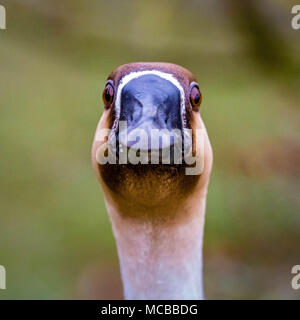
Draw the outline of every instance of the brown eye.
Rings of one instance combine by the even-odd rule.
[[[111,104],[113,102],[114,94],[114,88],[112,83],[107,83],[102,96],[105,107],[108,108]]]
[[[202,100],[202,96],[197,84],[195,84],[195,83],[191,85],[190,96],[190,102],[192,106],[195,111],[198,111]]]

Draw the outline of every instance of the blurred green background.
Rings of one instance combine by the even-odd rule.
[[[185,66],[197,76],[204,97],[201,112],[209,133],[214,152],[214,165],[208,196],[204,248],[204,273],[206,298],[249,299],[300,298],[300,292],[291,288],[291,267],[300,263],[300,229],[299,170],[300,155],[299,132],[300,72],[300,30],[296,31],[291,28],[291,7],[298,1],[182,0],[154,0],[150,1],[130,0],[91,1],[75,0],[0,0],[7,10],[7,31],[0,30],[0,140],[1,144],[0,175],[0,262],[7,269],[7,290],[0,290],[0,299],[122,298],[116,247],[100,189],[90,165],[90,150],[94,132],[102,110],[101,94],[108,73],[119,65],[135,61],[167,61]]]

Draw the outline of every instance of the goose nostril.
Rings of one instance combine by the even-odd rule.
[[[125,116],[124,120],[126,119],[131,124],[139,123],[137,122],[141,119],[142,115],[142,109],[139,107],[134,106],[132,112],[130,112],[127,116],[127,117]]]
[[[163,128],[167,128],[168,119],[168,115],[167,114],[163,109],[159,108],[158,108],[156,116],[156,122]]]

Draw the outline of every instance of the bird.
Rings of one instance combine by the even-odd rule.
[[[92,164],[103,191],[105,204],[110,219],[118,253],[124,298],[132,300],[157,299],[204,299],[203,284],[203,259],[202,255],[206,200],[213,159],[212,147],[200,111],[202,96],[199,85],[194,75],[184,67],[175,64],[163,62],[135,62],[119,66],[108,76],[102,96],[104,107],[94,138],[92,149]],[[193,169],[196,164],[189,164],[185,161],[178,163],[171,157],[184,141],[190,148],[187,153],[202,161],[200,174],[187,174],[187,169]],[[121,157],[128,156],[132,152],[141,162],[124,162]],[[163,163],[162,151],[169,148],[171,156],[169,163]],[[151,130],[157,132],[163,131],[159,139],[151,134]],[[155,163],[150,162],[152,153],[158,155]],[[120,127],[120,123],[126,123],[126,130]],[[173,130],[177,133],[172,137],[169,133]],[[140,139],[144,133],[148,138]],[[106,160],[111,153],[111,161]]]

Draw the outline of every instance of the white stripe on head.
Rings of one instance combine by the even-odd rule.
[[[127,74],[120,80],[117,92],[115,104],[116,114],[116,119],[113,125],[114,130],[118,124],[118,120],[120,115],[121,105],[121,98],[122,90],[126,84],[127,84],[132,80],[140,77],[144,75],[156,75],[168,81],[169,81],[178,88],[180,92],[181,106],[181,114],[182,124],[183,128],[186,128],[186,119],[185,100],[185,96],[183,88],[179,82],[172,74],[163,72],[158,70],[146,70],[144,71],[138,71]]]

